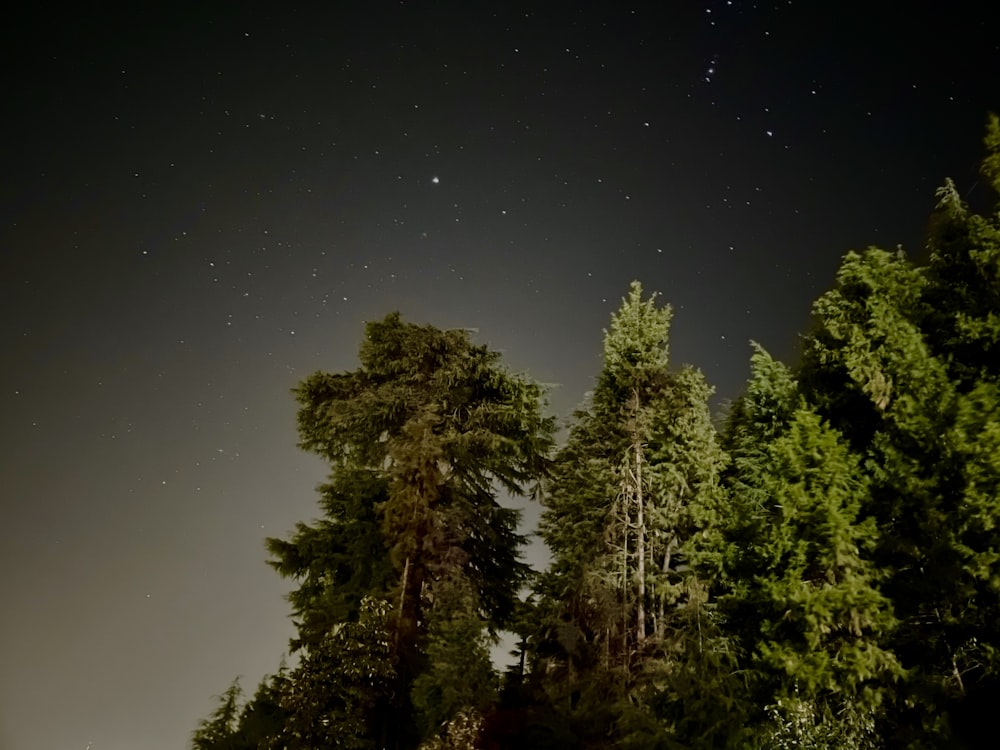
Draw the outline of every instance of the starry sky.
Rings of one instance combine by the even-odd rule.
[[[812,301],[830,285],[841,256],[851,248],[902,246],[917,258],[936,187],[949,175],[972,202],[985,195],[975,179],[986,113],[1000,108],[998,36],[968,2],[891,10],[895,3],[721,2],[577,3],[384,2],[140,4],[109,17],[95,6],[16,11],[2,29],[4,112],[0,125],[0,415],[0,750],[164,750],[187,747],[192,729],[237,674],[248,689],[278,665],[292,631],[283,581],[266,566],[263,540],[317,515],[315,485],[325,478],[322,463],[296,449],[294,384],[314,370],[353,370],[364,323],[398,309],[410,321],[476,329],[476,340],[503,351],[507,365],[552,385],[550,412],[566,417],[582,400],[600,366],[601,334],[633,278],[674,307],[672,358],[701,367],[723,401],[736,397],[748,373],[749,339],[792,359]]]

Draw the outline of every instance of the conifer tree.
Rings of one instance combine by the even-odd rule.
[[[668,352],[670,307],[657,307],[655,296],[643,299],[641,284],[634,282],[604,336],[604,366],[588,405],[577,413],[566,444],[555,462],[539,531],[553,553],[553,566],[540,585],[543,631],[532,645],[537,670],[544,668],[550,693],[575,724],[580,741],[607,742],[610,736],[633,746],[662,741],[669,728],[656,717],[656,706],[662,699],[663,686],[680,673],[687,634],[684,609],[704,600],[689,596],[693,582],[688,543],[704,514],[699,509],[716,490],[723,459],[708,414],[709,388],[698,371],[670,372]]]
[[[282,731],[273,746],[296,750],[311,750],[318,747],[339,747],[351,750],[373,750],[387,746],[391,726],[405,723],[405,717],[395,716],[393,691],[397,683],[395,659],[389,620],[391,606],[388,602],[366,598],[362,601],[357,621],[342,623],[306,652],[298,666],[289,674],[281,696],[281,707],[286,715]],[[391,739],[400,741],[398,734]]]
[[[904,256],[873,249],[864,254],[848,254],[839,273],[837,287],[816,302],[817,330],[808,338],[802,379],[808,398],[850,441],[871,480],[867,510],[881,529],[873,559],[884,575],[882,590],[891,601],[899,622],[888,643],[908,673],[883,730],[894,747],[946,747],[951,741],[949,707],[962,703],[972,688],[998,678],[1000,643],[994,623],[1000,621],[1000,587],[995,572],[1000,546],[1000,466],[998,360],[1000,285],[1000,236],[996,219],[972,214],[949,182],[939,193],[939,205],[931,224],[929,268],[914,267]],[[991,121],[984,175],[993,181],[1000,137],[995,119]]]
[[[502,369],[498,354],[471,342],[468,332],[407,324],[394,314],[367,326],[358,370],[338,374],[316,373],[298,386],[300,447],[324,457],[331,465],[330,479],[321,489],[322,519],[312,524],[300,524],[290,541],[268,539],[275,569],[301,584],[289,597],[300,628],[292,647],[306,647],[303,665],[290,675],[290,697],[284,702],[298,737],[355,737],[359,747],[372,740],[402,747],[417,745],[415,700],[428,730],[459,708],[453,700],[428,698],[450,667],[442,660],[460,657],[470,644],[445,642],[450,638],[490,639],[509,620],[529,569],[519,558],[518,513],[497,503],[497,490],[527,494],[545,470],[553,423],[541,414],[542,390],[537,384]],[[349,648],[345,633],[374,633],[361,616],[365,596],[379,603],[390,636],[391,654],[381,655],[379,638],[365,642],[377,664],[391,663],[391,685],[351,687],[370,694],[341,709],[328,708],[346,700],[344,676],[336,677],[334,648]],[[384,699],[390,700],[397,734],[375,739],[367,732]],[[464,622],[457,626],[450,591],[461,590]],[[476,709],[482,702],[482,690],[475,695]],[[362,653],[351,658],[365,664]]]
[[[438,585],[435,592],[436,600],[428,630],[426,653],[428,668],[417,677],[413,686],[413,700],[423,736],[428,737],[447,731],[447,723],[462,712],[466,717],[479,716],[497,701],[497,679],[490,659],[489,642],[482,621],[475,614],[475,599],[467,583],[459,578]]]
[[[278,674],[265,676],[250,699],[246,701],[238,680],[234,680],[226,692],[219,697],[219,705],[209,718],[202,720],[192,737],[192,750],[273,750],[281,750],[284,746],[282,737],[288,716],[280,704],[287,681],[283,666]]]
[[[289,713],[281,706],[285,691],[289,686],[287,670],[283,662],[277,673],[272,675],[266,675],[261,681],[251,699],[247,701],[240,716],[238,732],[247,750],[282,750],[283,746],[281,740]]]
[[[928,283],[924,296],[928,306],[928,316],[925,328],[930,345],[947,363],[950,373],[964,388],[971,387],[980,379],[995,380],[1000,377],[1000,201],[994,206],[992,215],[979,215],[968,208],[951,179],[937,192],[938,202],[930,223],[928,242],[930,257],[927,272]],[[986,155],[980,169],[982,180],[992,192],[994,200],[1000,197],[1000,118],[993,114],[989,120],[985,139]]]
[[[733,513],[727,529],[731,589],[720,602],[738,639],[743,666],[750,671],[751,704],[766,706],[772,720],[761,727],[767,742],[812,747],[876,747],[875,721],[880,705],[899,672],[895,657],[884,648],[884,638],[894,625],[891,607],[878,588],[878,573],[869,558],[878,538],[874,519],[861,514],[868,497],[868,483],[843,438],[805,404],[790,373],[758,347],[754,354],[751,382],[731,420],[728,445],[734,464],[730,479]]]
[[[328,482],[318,488],[323,518],[308,524],[300,522],[290,540],[269,538],[266,543],[271,556],[269,563],[283,576],[297,579],[299,586],[288,594],[299,634],[292,642],[293,649],[318,643],[333,627],[342,622],[357,619],[362,598],[370,592],[385,591],[392,583],[392,567],[378,522],[377,507],[386,499],[388,490],[386,480],[373,472],[354,467],[344,467],[332,475]]]
[[[209,718],[201,720],[192,737],[192,750],[242,750],[238,729],[241,710],[243,693],[238,680],[234,680],[228,689],[218,697],[219,704]]]

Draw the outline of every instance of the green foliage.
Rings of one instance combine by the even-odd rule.
[[[870,482],[864,509],[881,529],[872,558],[899,622],[884,643],[906,670],[906,678],[880,726],[896,747],[944,747],[950,743],[949,713],[975,686],[998,675],[996,622],[1000,621],[1000,601],[994,573],[1000,541],[996,521],[1000,514],[996,434],[1000,411],[997,398],[1000,360],[1000,235],[996,219],[972,214],[950,181],[940,191],[928,238],[930,261],[926,268],[915,267],[900,255],[877,250],[847,256],[839,274],[837,287],[816,303],[818,328],[808,340],[802,378],[809,399],[850,441]],[[991,120],[984,174],[993,175],[998,139],[996,121]]]
[[[1000,215],[985,217],[972,213],[959,196],[952,182],[948,181],[938,192],[939,202],[932,217],[928,245],[930,260],[927,271],[928,284],[925,294],[927,313],[924,330],[929,344],[948,369],[951,377],[963,391],[981,378],[996,380],[1000,374],[1000,239]],[[984,165],[984,174],[992,180],[1000,179],[996,164],[1000,162],[1000,125],[994,116],[987,139],[991,152]]]
[[[192,750],[278,750],[282,747],[280,740],[287,716],[280,705],[281,693],[285,683],[283,671],[279,674],[265,677],[250,700],[245,700],[239,682],[235,680],[223,695],[219,696],[219,707],[206,719],[201,721],[192,738]]]
[[[414,628],[421,619],[421,589],[457,564],[474,583],[482,618],[492,628],[504,625],[528,570],[518,559],[517,514],[496,504],[494,484],[518,494],[530,491],[543,469],[551,441],[552,421],[540,415],[542,392],[537,384],[499,368],[499,354],[471,343],[466,331],[445,331],[403,323],[397,314],[368,325],[359,370],[340,374],[315,373],[298,387],[300,445],[331,462],[331,482],[324,490],[326,524],[309,531],[302,528],[291,544],[270,541],[279,572],[305,578],[303,588],[291,599],[309,624],[308,607],[333,612],[315,617],[321,623],[350,614],[363,590],[384,588],[394,578],[403,609],[397,613],[402,627]],[[308,546],[310,534],[330,540],[319,549]],[[324,590],[339,585],[342,592],[327,595]]]
[[[796,691],[811,701],[830,694],[850,695],[853,704],[878,703],[878,696],[868,694],[873,685],[897,674],[895,659],[878,646],[880,637],[894,625],[889,604],[876,588],[875,571],[865,556],[874,548],[877,535],[873,518],[858,519],[867,488],[856,461],[836,435],[810,411],[798,410],[793,417],[786,434],[771,444],[772,472],[763,483],[770,500],[770,523],[763,525],[757,548],[769,565],[759,570],[754,583],[758,593],[752,599],[760,618],[760,637],[755,647],[761,668],[780,675],[781,682],[795,684]]]
[[[995,195],[1000,196],[1000,118],[995,114],[991,114],[988,119],[984,144],[986,153],[981,166],[980,172],[994,190]]]
[[[418,750],[473,750],[479,747],[478,743],[484,719],[476,712],[463,710],[454,714],[441,731],[421,744]]]
[[[689,718],[698,715],[693,703],[707,703],[689,683],[685,665],[704,655],[704,640],[696,647],[687,626],[691,618],[703,618],[709,631],[707,599],[690,593],[697,589],[695,536],[720,510],[719,474],[725,463],[707,407],[712,391],[699,372],[690,368],[671,373],[668,354],[670,307],[657,307],[655,295],[644,300],[640,284],[633,283],[604,338],[604,364],[588,406],[577,413],[566,444],[555,460],[539,528],[553,555],[552,567],[539,586],[540,633],[531,644],[535,670],[544,672],[547,693],[584,745],[604,746],[611,739],[627,747],[653,747],[665,742],[672,728],[657,715],[669,694]]]
[[[621,408],[615,400],[627,400],[622,391],[651,388],[655,389],[657,382],[662,380],[669,364],[669,330],[672,314],[670,306],[656,307],[656,293],[643,300],[641,283],[633,281],[620,309],[612,315],[610,330],[604,331],[604,365],[595,396],[608,395],[610,408]]]
[[[283,694],[288,686],[288,677],[284,664],[277,674],[266,676],[260,683],[254,695],[244,706],[239,723],[239,732],[248,750],[281,750],[282,745],[280,741],[288,716],[281,704]]]
[[[660,614],[679,600],[694,567],[702,572],[710,566],[702,540],[717,524],[727,509],[720,479],[728,461],[711,418],[709,404],[713,391],[699,371],[686,367],[671,378],[671,386],[653,416],[653,431],[648,442],[651,468],[650,480],[651,502],[648,513],[650,558],[660,564],[651,569],[649,581]],[[666,622],[653,629],[662,631]]]
[[[192,750],[236,750],[240,748],[238,728],[243,693],[238,680],[234,680],[226,692],[218,696],[219,706],[210,714],[209,718],[201,720],[192,737]]]
[[[325,458],[330,464],[330,480],[320,488],[323,518],[310,524],[299,524],[291,540],[268,539],[273,567],[300,584],[289,596],[300,632],[292,647],[305,647],[302,665],[291,675],[282,706],[293,714],[288,723],[300,741],[380,742],[405,746],[416,745],[418,723],[430,735],[461,709],[483,711],[495,698],[495,679],[485,643],[510,620],[529,569],[520,559],[519,513],[498,504],[497,490],[530,495],[547,467],[554,423],[541,414],[542,387],[501,367],[498,354],[472,343],[467,332],[407,324],[396,313],[367,326],[358,370],[342,373],[315,373],[297,387],[300,446]],[[335,661],[335,650],[350,652],[349,662],[365,665],[364,648],[385,677],[385,658],[393,664],[389,683],[351,682]],[[376,636],[360,608],[366,596],[383,603],[387,637]],[[389,735],[374,739],[371,718],[390,706],[396,717]],[[384,641],[391,652],[380,652]]]
[[[445,728],[449,721],[461,713],[479,716],[496,701],[496,681],[483,622],[476,614],[476,603],[471,588],[461,579],[437,586],[425,652],[429,667],[414,680],[411,699],[418,714],[423,736],[430,736]]]
[[[748,679],[747,705],[768,706],[767,716],[756,713],[768,745],[813,747],[864,746],[885,692],[900,673],[895,657],[881,646],[883,637],[895,626],[890,604],[878,589],[878,572],[869,560],[878,536],[874,520],[861,514],[870,488],[857,460],[841,436],[804,403],[790,372],[757,347],[754,353],[752,375],[746,393],[731,414],[726,442],[734,460],[728,476],[733,509],[715,542],[720,544],[727,590],[719,599]],[[855,737],[831,716],[860,716]]]
[[[362,467],[386,473],[390,481],[404,482],[421,479],[418,469],[426,469],[423,463],[413,463],[416,447],[430,451],[450,465],[438,469],[471,486],[486,490],[493,479],[517,495],[536,479],[550,443],[551,420],[540,416],[541,387],[525,378],[508,374],[499,365],[500,354],[472,344],[465,330],[442,330],[402,322],[397,313],[367,325],[365,340],[360,351],[361,368],[355,372],[335,374],[317,373],[305,380],[295,392],[301,407],[299,413],[300,447],[328,458],[334,467]]]
[[[369,750],[384,744],[383,730],[390,720],[390,707],[396,674],[389,622],[390,606],[387,602],[366,598],[362,603],[358,621],[344,624],[327,635],[303,657],[301,662],[290,674],[281,698],[281,707],[287,715],[281,740],[289,750],[307,750],[317,747],[341,747],[353,750]]]
[[[768,720],[757,740],[757,746],[764,750],[875,750],[882,746],[877,734],[874,716],[870,709],[859,708],[847,700],[837,713],[833,714],[828,706],[821,706],[794,695],[778,699],[776,703],[767,707],[766,712]]]
[[[697,369],[670,367],[670,311],[634,281],[604,335],[604,358],[594,391],[574,416],[566,442],[550,462],[553,423],[541,414],[541,387],[500,367],[499,355],[471,342],[467,332],[406,324],[395,314],[368,325],[355,372],[313,374],[296,389],[300,446],[328,460],[331,477],[320,489],[322,519],[297,526],[289,540],[268,539],[272,566],[298,583],[289,598],[298,629],[299,665],[265,679],[248,702],[235,682],[192,736],[194,750],[528,747],[573,748],[947,748],[991,720],[986,706],[1000,681],[1000,213],[977,215],[949,180],[940,190],[928,230],[926,266],[877,248],[845,255],[833,288],[818,299],[799,365],[791,370],[754,344],[750,380],[718,437],[707,407],[713,391]],[[549,570],[532,578],[519,556],[518,514],[496,502],[498,490],[543,498],[539,532],[554,557]],[[521,662],[506,675],[500,697],[488,650],[501,627],[517,631]],[[990,117],[981,174],[1000,196],[1000,119]]]
[[[319,488],[324,517],[311,524],[299,523],[290,541],[273,538],[267,539],[267,547],[272,557],[270,564],[283,576],[297,579],[300,585],[288,595],[297,622],[299,635],[292,643],[293,648],[315,644],[338,623],[357,618],[361,600],[368,592],[385,590],[392,582],[392,568],[379,525],[376,509],[387,497],[386,483],[372,471],[346,469],[335,473],[329,482]]]

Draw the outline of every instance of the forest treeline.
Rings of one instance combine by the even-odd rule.
[[[289,598],[296,627],[295,666],[266,677],[249,697],[234,683],[192,735],[194,750],[361,748],[946,748],[976,746],[977,733],[994,725],[1000,673],[1000,211],[975,213],[947,180],[928,224],[924,263],[878,248],[846,254],[831,290],[817,299],[799,363],[786,366],[755,345],[746,389],[717,424],[710,415],[711,388],[697,368],[673,366],[669,358],[670,308],[634,282],[604,334],[603,365],[559,448],[540,384],[504,369],[499,354],[474,343],[467,332],[414,325],[394,314],[367,325],[356,371],[313,374],[296,388],[300,447],[326,459],[331,473],[319,490],[321,518],[267,543],[271,566],[297,584]],[[553,561],[542,573],[522,561],[517,512],[498,503],[499,493],[533,497],[544,506],[538,531]],[[1000,196],[1000,122],[993,116],[987,126],[981,181]],[[517,634],[514,666],[498,675],[489,653],[501,630]]]

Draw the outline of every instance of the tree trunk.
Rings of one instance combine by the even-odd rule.
[[[410,560],[410,556],[407,555],[404,566],[400,590],[400,595],[398,621],[395,636],[396,644],[398,648],[399,642],[400,634],[404,627],[406,612],[405,608],[407,589],[409,582]]]
[[[645,542],[644,497],[642,486],[642,445],[637,431],[634,442],[635,462],[635,495],[637,503],[637,569],[638,583],[636,625],[637,646],[641,646],[644,642],[646,633],[645,598]],[[638,393],[635,398],[638,402]]]
[[[621,603],[622,659],[627,661],[628,647],[629,618],[628,607],[628,595],[630,574],[629,555],[629,542],[628,537],[630,526],[630,511],[629,492],[626,486],[621,503],[624,514],[623,527],[623,547],[622,570]]]
[[[674,544],[672,537],[667,545],[662,566],[663,580],[659,594],[659,606],[656,635],[658,639],[662,642],[665,635],[665,624],[666,592],[665,588],[669,585],[669,572]]]

